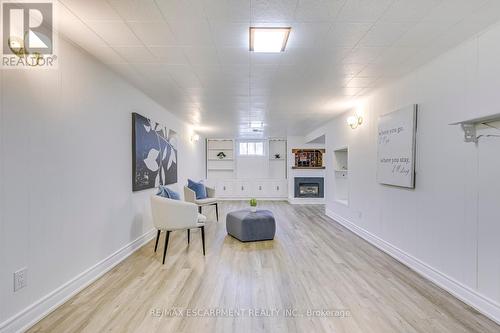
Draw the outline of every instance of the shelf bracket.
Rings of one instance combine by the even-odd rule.
[[[485,137],[496,136],[498,135],[492,135],[486,134],[478,135],[478,126],[480,131],[484,131],[483,129],[488,127],[493,128],[498,130],[498,128],[488,124],[491,123],[500,121],[500,113],[495,113],[497,114],[492,114],[475,118],[460,121],[449,124],[452,125],[460,125],[464,133],[464,142],[472,142],[477,144],[480,137]]]
[[[472,142],[476,143],[478,142],[478,138],[476,132],[476,126],[475,124],[467,123],[462,123],[461,126],[464,132],[464,141],[467,142]]]

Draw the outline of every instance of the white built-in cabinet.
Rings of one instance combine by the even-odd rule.
[[[233,199],[256,198],[280,199],[288,197],[287,167],[286,169],[286,140],[280,139],[270,139],[266,141],[268,145],[266,150],[267,172],[268,178],[238,178],[237,165],[236,161],[237,157],[236,141],[232,139],[207,139],[207,184],[216,188],[216,195],[221,198]],[[246,163],[244,157],[238,164]]]
[[[243,180],[233,179],[215,180],[216,196],[223,198],[248,198],[252,197],[259,198],[286,198],[288,194],[287,189],[287,180],[257,179],[249,179]]]

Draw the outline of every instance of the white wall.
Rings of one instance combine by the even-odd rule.
[[[131,176],[131,113],[136,112],[161,122],[177,131],[180,137],[178,156],[179,183],[183,184],[188,176],[197,180],[204,175],[204,160],[203,139],[196,143],[190,142],[190,128],[171,114],[85,53],[61,40],[59,51],[59,70],[9,70],[1,71],[0,156],[1,197],[0,256],[0,324],[118,250],[152,229],[149,211],[149,196],[154,190],[132,193]],[[23,267],[28,267],[28,286],[13,294],[13,272]]]
[[[403,78],[376,92],[361,102],[356,111],[364,115],[364,123],[355,131],[347,126],[346,119],[352,112],[340,116],[327,125],[327,212],[339,221],[391,253],[482,311],[500,321],[500,138],[482,138],[477,146],[463,142],[463,133],[459,127],[447,125],[456,121],[499,112],[500,96],[497,89],[500,85],[500,26],[497,25],[445,54]],[[414,103],[419,104],[417,145],[416,188],[412,190],[380,185],[376,182],[377,118],[381,115]],[[334,148],[349,146],[349,173],[350,203],[349,208],[333,201],[332,153]]]

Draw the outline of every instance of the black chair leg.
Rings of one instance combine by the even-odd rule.
[[[188,245],[190,242],[190,229],[187,229],[187,235]]]
[[[157,251],[158,241],[159,241],[160,233],[162,231],[158,230],[157,229],[157,234],[156,239],[154,251],[155,252]]]
[[[204,226],[199,227],[201,228],[202,244],[203,250],[203,254],[205,257],[205,239]]]
[[[202,211],[202,206],[198,206],[198,211],[201,215]]]
[[[216,213],[216,219],[218,222],[219,219],[218,206],[217,202],[215,205]]]
[[[170,231],[167,231],[166,238],[165,237],[165,242],[163,258],[162,264],[166,263],[165,262],[165,259],[167,250],[169,237],[170,233]]]

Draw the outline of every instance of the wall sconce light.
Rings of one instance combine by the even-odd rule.
[[[200,138],[201,137],[197,134],[193,134],[191,137],[191,141],[194,142],[198,142]]]
[[[356,114],[355,115],[349,116],[347,119],[347,123],[352,129],[356,129],[357,127],[363,123],[363,118],[360,116]]]

